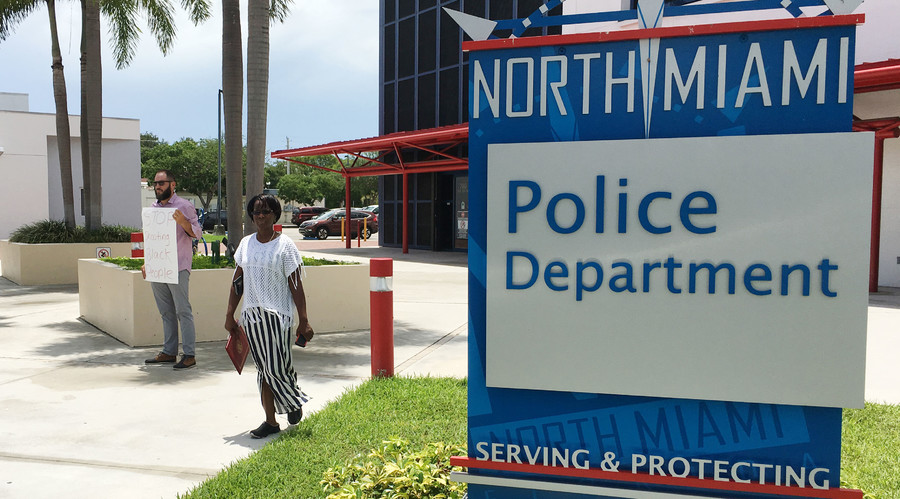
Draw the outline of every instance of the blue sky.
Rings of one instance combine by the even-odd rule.
[[[284,149],[288,141],[296,147],[378,135],[378,3],[367,0],[332,0],[316,2],[301,0],[294,3],[286,23],[272,25],[270,32],[271,51],[267,145],[269,150]],[[141,20],[143,32],[133,63],[124,70],[115,70],[105,23],[102,29],[104,116],[141,119],[141,132],[151,132],[170,142],[186,137],[198,138],[217,138],[217,96],[221,83],[221,3],[213,1],[212,18],[200,26],[193,26],[180,8],[176,11],[178,34],[175,44],[168,56],[163,56]],[[46,8],[42,8],[18,26],[7,40],[0,42],[0,92],[28,93],[31,112],[55,112],[52,90],[49,24]],[[80,113],[79,92],[80,3],[73,1],[57,2],[57,19],[71,114]],[[246,1],[242,0],[244,47],[246,52]]]

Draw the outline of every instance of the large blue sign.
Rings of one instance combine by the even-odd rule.
[[[469,498],[534,497],[663,497],[670,494],[728,497],[855,497],[840,489],[841,406],[861,405],[865,323],[866,215],[871,186],[865,137],[851,137],[854,22],[822,24],[813,19],[796,21],[797,29],[774,29],[764,23],[748,23],[745,30],[692,36],[689,28],[665,37],[583,43],[585,38],[559,36],[544,45],[493,49],[470,45],[469,223]],[[838,302],[849,321],[838,327],[806,320],[804,307],[831,307]],[[846,371],[832,380],[825,371],[807,372],[817,355],[846,357]],[[836,246],[823,247],[837,226],[862,227]],[[781,172],[806,161],[824,165],[783,176]],[[825,353],[815,350],[831,338],[844,344]],[[809,210],[805,215],[778,231],[781,219]],[[755,150],[769,168],[753,169]],[[841,207],[833,213],[819,197]]]

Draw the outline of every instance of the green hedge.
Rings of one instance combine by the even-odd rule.
[[[24,225],[13,231],[10,237],[11,242],[35,244],[44,243],[89,243],[112,242],[130,242],[131,232],[141,232],[138,228],[116,225],[105,225],[95,231],[89,231],[84,227],[78,226],[73,229],[67,228],[63,221],[43,220],[30,224]]]
[[[193,255],[192,270],[206,269],[227,268],[234,268],[233,262],[223,257],[220,258],[218,262],[214,262],[212,256],[198,255]],[[100,258],[101,261],[112,263],[128,270],[140,270],[145,260],[126,257],[116,257],[114,258]],[[346,262],[307,257],[303,257],[303,265],[308,266],[339,265],[354,265],[359,263],[353,262]]]

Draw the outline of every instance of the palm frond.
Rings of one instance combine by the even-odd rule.
[[[196,25],[210,18],[211,14],[211,3],[207,0],[182,0],[182,7],[189,12],[191,21]]]
[[[283,23],[290,11],[290,6],[293,2],[293,0],[270,0],[270,20]]]
[[[169,0],[142,0],[142,7],[145,12],[149,29],[156,40],[159,48],[165,56],[171,48],[175,38],[176,30],[173,17],[174,8]]]
[[[0,41],[4,40],[13,33],[15,26],[31,14],[38,6],[43,1],[39,0],[4,0],[0,2]]]
[[[137,23],[137,6],[135,0],[124,0],[112,1],[108,0],[100,2],[101,11],[109,21],[109,34],[117,69],[122,69],[128,66],[133,58],[141,31]]]

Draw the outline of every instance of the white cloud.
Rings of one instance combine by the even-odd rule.
[[[332,0],[325,2],[295,2],[285,24],[274,24],[270,30],[270,77],[268,142],[273,149],[284,148],[285,136],[291,137],[291,146],[298,146],[376,135],[378,100],[378,3],[362,0]],[[168,56],[162,56],[147,29],[142,35],[131,66],[118,72],[115,68],[105,27],[103,33],[104,115],[140,119],[142,131],[149,131],[171,141],[187,136],[198,138],[217,136],[217,92],[221,85],[221,5],[214,2],[211,19],[195,28],[181,9],[176,12],[177,39]],[[0,42],[0,92],[29,92],[31,111],[54,112],[50,64],[49,32],[46,9],[32,13],[6,41]],[[79,113],[79,69],[80,11],[77,2],[59,4],[57,15],[67,81],[70,113]],[[246,53],[246,8],[241,19]]]

